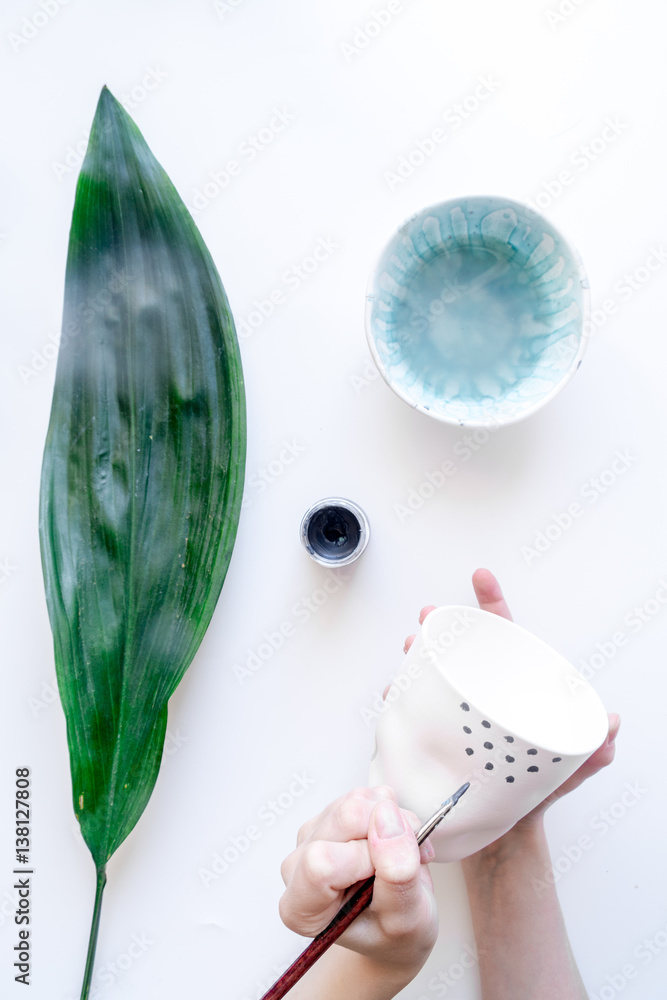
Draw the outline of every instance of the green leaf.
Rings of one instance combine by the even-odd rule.
[[[168,701],[195,654],[213,613],[232,553],[239,518],[244,477],[246,435],[244,387],[239,349],[228,302],[212,259],[186,207],[129,116],[105,87],[100,97],[76,192],[67,263],[63,324],[51,414],[43,462],[40,501],[40,537],[47,603],[53,633],[58,687],[66,716],[75,812],[97,868],[99,894],[106,862],[136,824],[155,785],[164,743]]]

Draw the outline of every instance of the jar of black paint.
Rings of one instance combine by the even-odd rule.
[[[302,519],[300,531],[301,541],[309,555],[317,562],[328,567],[345,566],[357,559],[366,547],[370,534],[370,527],[364,511],[356,504],[346,499],[335,497],[330,497],[318,501],[307,510]]]

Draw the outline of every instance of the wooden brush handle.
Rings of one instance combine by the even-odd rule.
[[[371,876],[359,886],[341,908],[329,924],[310,944],[265,994],[261,998],[261,1000],[281,1000],[315,962],[337,939],[354,920],[371,903],[375,876]]]

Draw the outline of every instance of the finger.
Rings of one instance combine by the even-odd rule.
[[[388,800],[378,804],[373,811],[368,833],[368,843],[371,860],[375,870],[375,879],[372,907],[384,933],[392,938],[408,934],[426,919],[432,919],[435,913],[433,900],[425,889],[430,883],[427,870],[422,868],[419,847],[414,833],[407,819],[394,803]]]
[[[346,843],[319,841],[311,841],[300,850],[298,860],[284,893],[279,902],[280,916],[287,927],[301,934],[314,936],[327,925],[339,909],[346,888],[374,874],[367,840],[353,840]]]
[[[384,798],[396,799],[396,794],[390,786],[384,785],[373,787],[360,787],[340,797],[326,807],[318,816],[304,824],[300,829],[297,838],[297,846],[313,839],[342,842],[353,839],[362,839],[366,837],[371,813],[376,803]]]
[[[422,865],[426,865],[435,859],[435,851],[430,841],[428,839],[422,843],[419,849],[420,851],[420,859]]]
[[[513,619],[496,578],[488,569],[480,568],[473,575],[472,580],[475,593],[480,609],[493,613],[512,621]]]
[[[589,757],[575,774],[581,773],[581,780],[590,777],[598,771],[612,763],[615,756],[615,742],[620,726],[620,716],[614,713],[609,716],[609,727],[607,736],[599,748]]]
[[[603,743],[572,775],[537,807],[537,812],[542,812],[552,804],[581,785],[582,783],[613,762],[615,755],[615,741],[620,725],[620,717],[615,713],[609,716],[609,728],[607,736]]]
[[[605,766],[613,760],[615,752],[615,742],[620,726],[620,717],[617,713],[613,713],[608,716],[609,722],[609,726],[607,735],[604,741],[600,746],[584,763],[583,767],[588,767],[591,774]]]
[[[435,605],[424,606],[420,611],[419,618],[420,624],[423,624],[425,617],[435,609]],[[407,637],[406,638],[403,649],[406,653],[416,638],[416,634],[412,634]]]
[[[429,839],[428,839],[419,846],[421,864],[424,865],[429,863],[435,859],[435,851]],[[419,818],[414,812],[404,809],[400,809],[409,826],[413,831],[416,834],[423,824]]]
[[[309,838],[314,830],[315,830],[322,817],[322,812],[307,821],[300,827],[297,833],[297,847]]]

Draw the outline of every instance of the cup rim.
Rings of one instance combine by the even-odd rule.
[[[469,696],[451,677],[445,669],[432,662],[433,672],[447,684],[465,702],[470,702],[478,712],[500,729],[523,743],[527,743],[547,753],[552,753],[566,758],[587,757],[594,753],[603,743],[608,730],[608,715],[603,702],[595,688],[583,677],[570,661],[538,636],[509,619],[471,606],[461,605],[441,605],[426,617],[421,627],[422,631],[420,637],[424,646],[428,647],[425,625],[431,615],[440,610],[446,610],[452,612],[471,612],[477,616],[496,620],[493,627],[509,631],[517,631],[534,643],[545,648],[552,658],[555,657],[571,670],[578,683],[593,695],[593,702],[597,701],[600,713],[600,738],[595,741],[591,738],[591,745],[572,751],[563,750],[562,747],[548,745],[544,740],[535,740],[519,733],[497,718],[493,712],[488,712],[484,706],[472,701]],[[591,721],[591,731],[595,727]]]
[[[587,348],[589,337],[584,331],[585,325],[590,321],[591,307],[590,285],[580,252],[576,246],[546,215],[519,199],[492,194],[463,194],[458,196],[433,203],[408,215],[386,240],[376,258],[367,280],[365,300],[365,335],[373,361],[382,377],[391,390],[412,408],[445,424],[462,428],[483,428],[508,426],[524,420],[538,411],[559,393],[570,381],[580,366]],[[508,418],[496,417],[485,420],[465,419],[450,417],[413,400],[408,393],[393,382],[381,361],[372,329],[372,311],[381,264],[391,246],[402,231],[411,223],[420,217],[439,211],[449,205],[453,207],[464,201],[490,201],[518,207],[525,212],[545,221],[568,250],[577,266],[582,292],[582,312],[578,346],[569,368],[551,390],[524,412]]]

